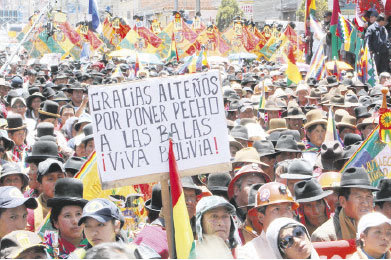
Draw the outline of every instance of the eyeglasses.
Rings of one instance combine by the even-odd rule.
[[[296,227],[295,227],[293,231],[291,236],[287,236],[283,238],[281,238],[279,244],[280,248],[285,249],[290,248],[294,243],[294,238],[297,237],[302,237],[305,233],[304,227],[298,226]]]

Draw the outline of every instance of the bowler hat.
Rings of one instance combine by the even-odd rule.
[[[61,116],[58,114],[58,110],[59,106],[56,102],[49,100],[47,100],[43,102],[43,106],[42,109],[38,110],[39,113],[47,116],[55,118],[59,118]]]
[[[368,189],[374,191],[379,191],[379,189],[375,187],[372,186],[368,174],[363,167],[352,167],[345,169],[342,173],[340,185],[341,188],[357,188]]]
[[[65,170],[67,170],[73,172],[74,174],[78,172],[84,164],[86,160],[85,159],[80,157],[72,156],[66,162],[64,166]]]
[[[161,185],[159,184],[155,184],[152,189],[152,194],[151,199],[147,200],[144,205],[148,210],[155,211],[160,211],[162,207],[162,200],[161,189]]]
[[[67,205],[77,205],[83,207],[87,204],[87,200],[83,199],[83,183],[81,180],[73,178],[63,178],[56,181],[55,185],[54,196],[53,198],[48,199],[47,203],[48,207],[61,207]]]
[[[381,179],[378,185],[378,188],[379,190],[376,194],[376,198],[375,196],[374,202],[380,202],[387,201],[391,201],[391,179]]]
[[[4,129],[10,131],[14,131],[19,130],[26,129],[26,125],[23,123],[23,119],[21,115],[15,113],[9,114],[7,118],[7,124],[8,126]]]
[[[275,150],[279,152],[301,152],[301,151],[298,147],[298,145],[296,141],[293,136],[289,135],[283,135],[279,137],[279,138],[276,145]]]
[[[93,127],[92,123],[87,124],[83,129],[83,132],[85,136],[82,140],[83,143],[85,143],[90,140],[93,139],[94,135],[93,131]]]
[[[228,186],[231,180],[232,179],[230,174],[226,172],[227,173],[219,173],[209,174],[207,184],[207,188],[214,194],[215,191],[225,192],[226,196],[227,194]]]
[[[48,122],[42,122],[37,125],[37,134],[36,139],[40,138],[40,137],[48,135],[53,136],[55,136],[54,131],[54,125],[52,123]]]
[[[338,122],[336,125],[337,128],[345,127],[349,128],[356,129],[356,118],[352,116],[348,115],[344,115],[346,116],[343,116],[341,122]]]
[[[313,176],[313,168],[310,162],[304,159],[293,159],[288,166],[288,172],[280,175],[282,179],[303,179],[303,180],[307,179],[311,179]]]
[[[57,159],[61,161],[63,161],[63,160],[58,154],[58,147],[56,143],[52,141],[43,141],[39,140],[32,145],[32,150],[30,154],[26,157],[25,162],[30,163],[36,161],[42,161],[48,158],[52,158]]]
[[[319,183],[316,179],[308,179],[310,180],[305,180],[295,183],[294,188],[295,197],[296,201],[300,203],[316,201],[324,198],[328,196],[334,192],[331,190],[324,191]]]

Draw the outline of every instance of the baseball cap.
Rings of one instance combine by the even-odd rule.
[[[24,205],[29,209],[33,209],[37,208],[38,204],[34,198],[24,198],[24,197],[21,191],[17,188],[13,186],[2,186],[4,187],[0,187],[0,208],[15,208],[19,206]]]
[[[21,101],[24,105],[25,106],[26,106],[26,102],[24,98],[22,97],[14,97],[13,99],[12,97],[11,104],[11,108],[17,101]]]
[[[44,253],[45,246],[42,242],[41,238],[36,234],[32,232],[24,230],[18,230],[10,233],[3,237],[0,242],[0,258],[4,259],[13,259],[17,258],[20,254],[29,249],[36,248],[41,248]]]
[[[50,158],[44,161],[39,163],[38,168],[38,177],[41,177],[49,173],[53,172],[57,170],[60,170],[61,172],[65,172],[65,169],[63,163],[58,160]]]
[[[86,218],[89,217],[93,218],[98,221],[102,223],[104,223],[110,220],[115,219],[120,221],[121,223],[121,227],[123,226],[124,222],[124,218],[118,207],[112,202],[110,200],[101,198],[97,198],[87,203],[83,209],[83,213],[78,223],[78,225],[80,225],[85,222]]]
[[[381,213],[377,212],[371,212],[361,217],[361,219],[359,221],[357,228],[357,239],[359,239],[361,234],[368,228],[377,226],[387,223],[390,225],[391,225],[391,220]]]

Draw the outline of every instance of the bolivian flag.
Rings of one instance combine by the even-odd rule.
[[[287,78],[287,82],[288,86],[292,84],[293,83],[298,84],[302,79],[298,66],[297,67],[296,62],[292,45],[290,42],[288,46],[288,51],[287,62],[288,64],[286,72]]]
[[[192,230],[188,213],[185,201],[184,193],[182,187],[177,168],[176,160],[174,155],[172,139],[170,139],[169,144],[169,173],[170,177],[171,193],[173,212],[173,219],[175,236],[175,240],[176,254],[178,259],[185,259],[194,258],[194,240]]]

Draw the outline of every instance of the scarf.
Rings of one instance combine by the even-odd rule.
[[[29,151],[29,147],[25,144],[18,146],[15,145],[12,151],[13,156],[12,160],[16,162],[23,161],[23,157],[25,157],[25,154],[28,149]]]
[[[88,244],[88,240],[85,238],[81,241],[79,245],[76,247],[72,244],[59,236],[57,231],[46,231],[44,237],[44,243],[46,246],[46,252],[49,254],[51,258],[56,259],[64,259],[68,258],[71,253],[77,249],[82,248],[86,248]]]
[[[339,219],[341,230],[342,235],[342,239],[347,240],[356,238],[357,228],[356,224],[347,216],[346,215],[343,209],[342,209],[339,214]]]

